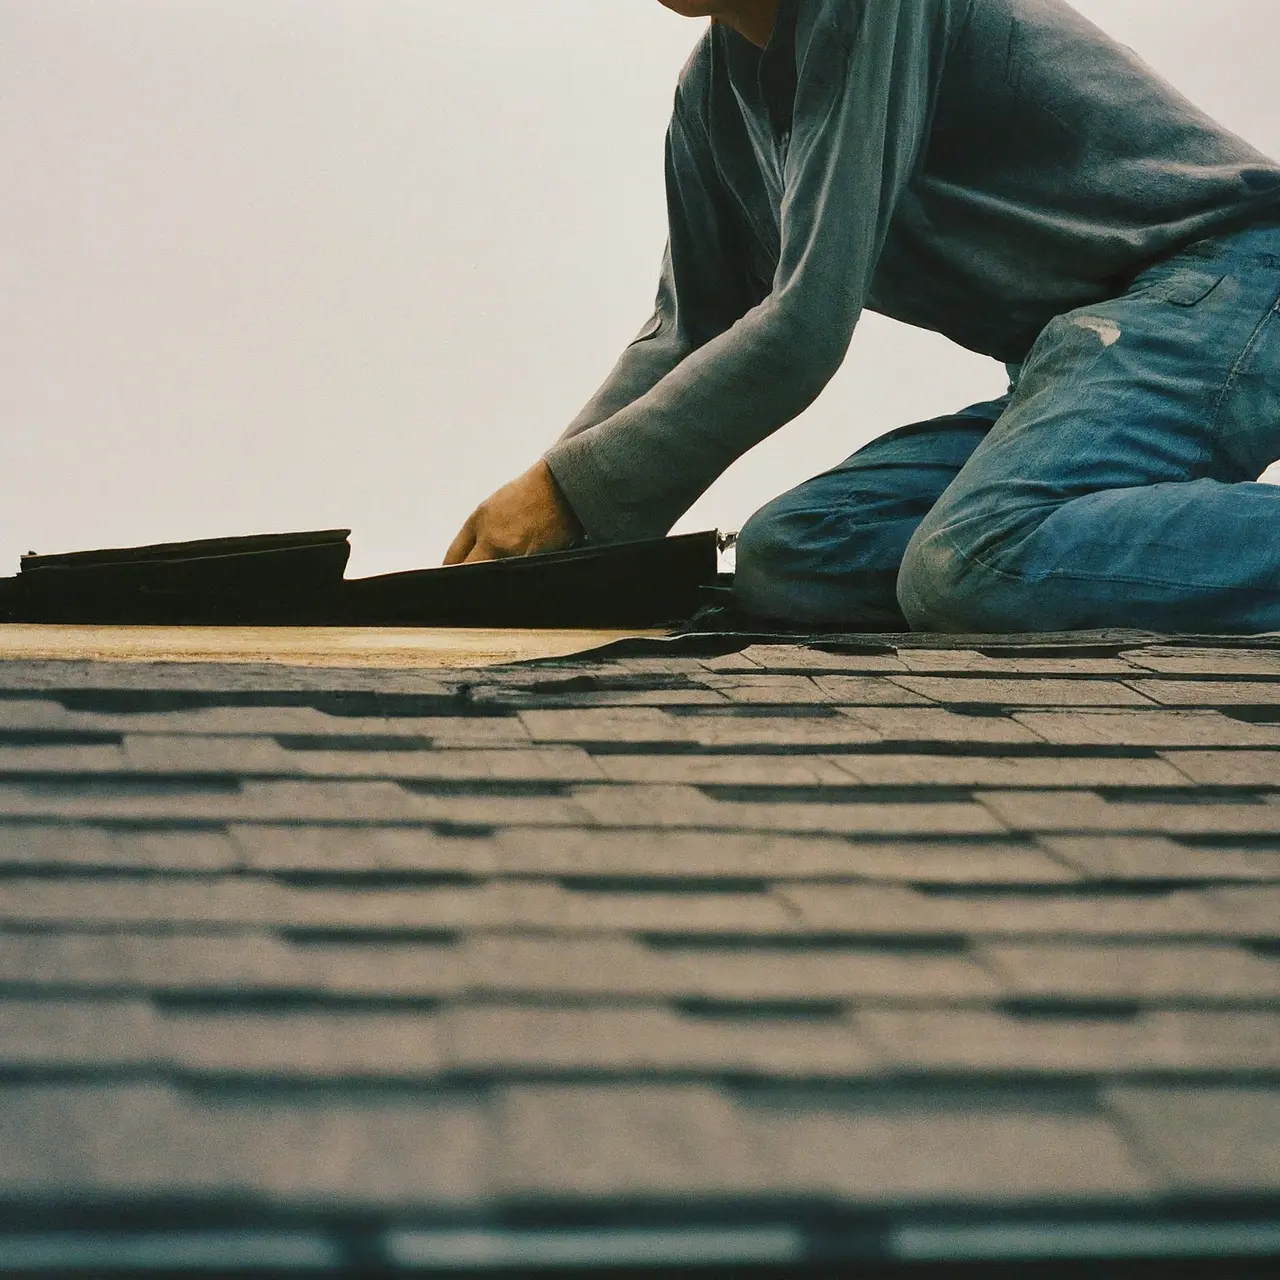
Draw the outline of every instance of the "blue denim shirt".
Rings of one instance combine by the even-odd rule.
[[[1193,241],[1233,229],[1280,207],[1280,167],[1213,122],[1140,61],[1061,0],[783,0],[777,27],[764,52],[719,23],[712,26],[683,70],[668,138],[666,167],[670,233],[654,315],[546,460],[591,539],[601,542],[662,535],[731,462],[806,409],[839,369],[864,308],[946,335],[962,345],[1006,363],[1019,363],[1053,316],[1117,295],[1141,269]]]

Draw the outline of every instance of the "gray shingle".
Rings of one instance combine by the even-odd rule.
[[[1280,709],[1280,672],[1277,679],[1269,682],[1253,681],[1187,681],[1159,679],[1129,681],[1131,685],[1153,701],[1165,706],[1214,708],[1240,705],[1251,706],[1274,706]]]
[[[955,704],[990,704],[1000,706],[1064,707],[1069,706],[1098,707],[1149,706],[1149,699],[1118,680],[1032,678],[1010,679],[991,679],[968,676],[934,677],[913,675],[895,677],[895,682],[934,701]]]
[[[147,711],[86,710],[64,711],[64,718],[58,726],[70,729],[131,734],[243,736],[368,732],[372,727],[368,721],[360,723],[345,717],[333,716],[310,706],[296,705],[209,706]],[[385,730],[385,720],[377,716],[372,724]]]
[[[706,664],[713,670],[730,671],[734,670],[836,674],[891,674],[908,670],[909,663],[905,655],[887,653],[843,653],[826,651],[806,646],[780,644],[750,646],[740,654],[710,661]]]
[[[303,947],[293,946],[269,934],[232,934],[226,937],[208,937],[197,934],[140,934],[0,933],[0,988],[17,991],[161,993],[188,996],[228,996],[258,993],[385,997],[433,997],[457,994],[463,987],[461,961],[452,947],[419,942],[348,946],[335,942]]]
[[[701,683],[718,692],[728,701],[739,704],[780,707],[790,705],[821,705],[832,701],[808,675],[790,675],[762,672],[758,674],[730,675],[709,674],[701,677]],[[872,677],[873,686],[885,683]]]
[[[753,675],[708,675],[701,678],[702,682],[717,690],[733,703],[768,706],[833,704],[856,705],[927,705],[930,700],[904,687],[900,683],[874,675],[828,674],[804,675],[762,674]]]
[[[200,1158],[220,1169],[224,1184],[257,1203],[332,1215],[335,1211],[440,1210],[476,1209],[488,1200],[491,1153],[490,1120],[482,1100],[413,1090],[383,1097],[368,1089],[340,1094],[273,1093],[263,1096],[234,1092],[224,1095],[208,1091],[184,1098],[181,1119]]]
[[[121,1197],[178,1196],[204,1193],[223,1185],[214,1150],[204,1149],[188,1124],[177,1091],[162,1085],[78,1084],[0,1085],[0,1148],[6,1155],[0,1162],[0,1187],[16,1198],[52,1198],[80,1207]]]
[[[1002,833],[1004,829],[997,821],[991,821],[978,805],[966,802],[810,804],[792,803],[738,802],[721,806],[718,823],[734,827],[778,830],[832,832],[853,835],[951,835],[964,836]]]
[[[898,755],[880,754],[832,756],[832,763],[861,783],[884,786],[919,785],[991,787],[1078,787],[1119,786],[1174,787],[1186,784],[1182,775],[1170,764],[1160,759],[1093,758],[1057,758],[944,755]]]
[[[13,989],[42,988],[69,991],[111,990],[132,992],[225,993],[265,990],[292,991],[304,988],[317,976],[309,970],[305,978],[298,954],[280,940],[267,934],[237,934],[223,937],[182,934],[133,935],[129,934],[21,933],[0,935],[0,984]]]
[[[806,786],[825,785],[848,786],[851,779],[835,760],[816,754],[801,755],[788,753],[763,755],[606,755],[599,757],[596,763],[603,777],[615,782],[681,785],[727,785]]]
[[[552,673],[559,679],[577,674],[612,677],[639,676],[656,676],[668,678],[674,675],[699,675],[708,670],[714,670],[717,659],[682,655],[678,652],[679,641],[667,653],[656,652],[651,656],[633,655],[610,662],[588,654],[576,663],[569,661],[538,664],[538,669]]]
[[[637,880],[648,878],[708,879],[792,874],[801,875],[843,864],[851,849],[844,841],[819,838],[783,839],[771,835],[644,828],[635,830],[505,830],[495,838],[496,859],[506,873],[551,876],[612,876]]]
[[[931,1004],[954,1001],[981,1001],[995,997],[998,991],[985,972],[967,956],[853,947],[774,951],[737,947],[721,951],[684,948],[666,953],[668,978],[674,994],[694,999],[745,1003],[774,1001],[797,1004],[831,1001],[860,1005],[882,1001]]]
[[[746,715],[682,716],[679,723],[687,738],[705,747],[727,748],[778,747],[806,750],[818,747],[832,747],[881,741],[884,735],[871,725],[853,721],[846,712],[829,716]]]
[[[797,646],[789,645],[769,646],[753,646],[740,652],[699,659],[702,670],[715,673],[757,673],[770,668],[768,660],[762,663],[751,656],[756,649],[768,654],[776,650],[785,655],[786,666],[771,668],[777,670],[789,670],[797,663],[804,661],[803,655],[809,651]]]
[[[551,795],[496,795],[479,788],[475,794],[434,794],[425,792],[412,795],[414,817],[420,821],[478,827],[499,826],[572,826],[585,824],[590,821],[588,809],[574,798]]]
[[[121,1197],[235,1200],[288,1210],[381,1209],[402,1205],[416,1209],[480,1204],[487,1193],[488,1121],[482,1106],[465,1100],[406,1097],[333,1099],[322,1095],[189,1094],[168,1085],[55,1085],[0,1086],[0,1190],[42,1194],[75,1209]]]
[[[1247,747],[1280,745],[1280,726],[1246,723],[1232,719],[1215,710],[1169,710],[1153,711],[1067,712],[1022,712],[1015,719],[1048,742],[1065,745],[1110,745],[1164,748],[1183,747]]]
[[[306,990],[314,984],[315,975],[294,949],[272,933],[242,932],[219,936],[168,934],[133,936],[122,939],[136,985],[151,992],[186,994],[229,995],[259,992],[285,992]]]
[[[504,1192],[522,1198],[579,1198],[592,1201],[700,1196],[717,1197],[757,1191],[780,1185],[748,1140],[729,1100],[716,1089],[694,1085],[630,1085],[623,1087],[575,1086],[512,1087],[500,1093],[496,1110],[496,1176]]]
[[[0,825],[0,863],[6,870],[26,868],[35,869],[47,867],[82,868],[119,866],[122,856],[138,859],[140,854],[124,852],[107,831],[100,828],[54,824],[13,823]]]
[[[1280,678],[1280,648],[1188,647],[1168,647],[1152,645],[1127,653],[1126,657],[1134,666],[1148,670],[1171,674]]]
[[[719,805],[695,787],[675,785],[612,785],[595,787],[585,786],[574,789],[574,799],[595,823],[605,826],[640,827],[726,826]]]
[[[461,949],[449,944],[431,944],[415,940],[406,942],[344,944],[336,942],[293,947],[289,954],[298,972],[305,975],[307,988],[331,996],[352,999],[435,1000],[460,996],[468,987],[468,975]]]
[[[460,781],[591,782],[605,777],[599,766],[582,748],[553,746],[535,750],[515,748],[482,750],[358,751],[313,751],[293,753],[292,771],[310,776],[376,777],[426,781]]]
[[[1181,774],[1193,782],[1208,785],[1267,787],[1280,787],[1280,751],[1220,751],[1175,751],[1162,753],[1165,760]]]
[[[907,743],[939,742],[954,743],[1024,744],[1042,741],[1038,735],[1011,718],[983,715],[962,715],[945,708],[878,708],[860,707],[842,710],[842,714],[873,731],[884,741]]]
[[[1076,878],[1072,870],[1061,862],[1026,844],[1002,844],[993,840],[931,843],[921,840],[878,845],[867,843],[853,844],[847,872],[869,880],[908,882],[923,885],[975,886],[984,885],[1049,885],[1068,882]]]
[[[881,1001],[922,1002],[995,999],[1000,987],[976,962],[962,955],[901,952],[868,948],[775,949],[742,945],[720,950],[703,945],[651,948],[626,938],[593,939],[512,935],[487,935],[474,938],[462,950],[469,981],[476,992],[517,996],[676,999],[749,1004],[779,1002],[801,1006],[834,1001],[852,1003]]]
[[[1006,992],[1018,998],[1123,1000],[1280,1002],[1280,960],[1265,958],[1235,946],[1214,944],[1132,945],[991,943],[980,946],[974,955],[997,975]]]
[[[502,688],[476,687],[469,692],[469,700],[475,707],[486,708],[569,710],[596,709],[659,708],[727,705],[730,701],[724,694],[708,688],[664,684],[660,687],[644,687],[643,682],[637,680],[635,688],[624,687],[548,692]]]
[[[355,877],[372,873],[426,874],[436,871],[482,876],[494,871],[491,841],[481,837],[441,835],[429,828],[348,826],[319,827],[245,824],[231,827],[229,834],[246,865],[258,871],[344,874]]]
[[[165,1018],[164,1037],[174,1065],[182,1072],[221,1077],[287,1078],[314,1080],[361,1078],[424,1080],[438,1076],[441,1062],[437,1024],[432,1017],[418,1013],[263,1012],[238,1010],[233,1012],[175,1013]]]
[[[49,818],[82,820],[171,821],[341,821],[345,819],[399,821],[425,817],[432,809],[391,781],[252,781],[213,788],[195,783],[174,782],[149,786],[114,785],[91,789],[77,783],[0,783],[0,818]]]
[[[1108,1089],[1104,1098],[1161,1184],[1170,1190],[1183,1194],[1255,1193],[1280,1191],[1280,1088],[1123,1086]]]
[[[679,721],[660,708],[643,707],[639,708],[599,708],[575,710],[529,710],[520,712],[520,719],[534,742],[678,743],[689,740]]]
[[[1013,890],[946,896],[924,894],[903,886],[861,885],[784,885],[775,890],[778,896],[799,911],[804,926],[815,931],[874,936],[885,935],[923,936],[967,934],[974,936],[1116,938],[1253,937],[1265,930],[1268,911],[1274,927],[1276,904],[1265,890],[1251,889],[1237,898],[1228,891],[1190,891],[1162,894],[1019,893]]]
[[[768,935],[792,931],[792,917],[780,901],[757,893],[599,892],[568,890],[555,884],[496,883],[481,888],[397,889],[368,890],[323,888],[298,889],[289,895],[280,914],[299,928],[372,933],[466,929],[470,928],[575,930],[595,933],[628,930],[650,932],[719,932]]]
[[[0,867],[31,872],[47,869],[65,872],[99,870],[145,870],[202,873],[230,870],[240,865],[239,852],[222,831],[186,831],[176,830],[115,832],[99,827],[68,824],[15,823],[0,825]]]
[[[447,749],[489,749],[528,746],[532,740],[527,729],[517,716],[470,716],[396,717],[381,722],[381,727],[361,731],[429,738],[435,747]],[[354,728],[345,732],[357,732]]]
[[[6,730],[42,728],[71,728],[74,723],[74,714],[68,711],[62,703],[51,698],[42,698],[33,696],[24,698],[0,697],[0,729]],[[8,666],[2,669],[5,676],[4,686],[6,691],[14,687],[8,681]]]
[[[0,921],[21,925],[60,925],[95,929],[123,925],[166,927],[173,926],[262,924],[285,916],[286,892],[272,883],[238,879],[180,880],[133,876],[115,876],[105,879],[12,878],[0,881]]]
[[[858,835],[996,834],[1005,829],[976,803],[947,801],[932,803],[842,803],[715,800],[688,786],[575,788],[575,798],[600,825],[713,827],[729,830],[792,831]]]
[[[60,926],[91,931],[123,926],[144,929],[163,927],[234,928],[278,926],[297,929],[375,932],[436,931],[467,927],[523,925],[546,928],[577,920],[590,909],[590,895],[572,894],[551,885],[496,884],[488,887],[390,888],[285,886],[266,880],[234,879],[175,880],[114,877],[104,880],[14,879],[0,883],[0,921],[19,926]],[[612,913],[613,897],[600,895],[603,915],[629,920],[633,908],[642,928],[664,908],[689,906],[697,919],[700,902],[693,896],[657,894],[651,902],[640,895],[623,895]],[[727,920],[767,922],[786,918],[782,907],[759,895],[709,895],[710,902],[722,905]]]
[[[622,930],[655,934],[674,933],[708,933],[753,936],[789,935],[795,931],[795,918],[780,900],[763,894],[740,892],[647,892],[571,891],[547,885],[522,888],[508,913],[509,924],[528,927],[608,932]]]
[[[127,763],[123,750],[117,745],[84,744],[80,745],[0,745],[0,776],[39,774],[86,774],[119,773],[126,769]]]
[[[161,1048],[149,1003],[137,1000],[98,1000],[44,999],[12,995],[0,1000],[0,1070],[35,1069],[47,1070],[90,1067],[105,1071],[128,1067],[142,1067],[154,1062]]]
[[[496,839],[497,859],[504,872],[545,875],[611,876],[633,880],[664,877],[684,880],[749,878],[780,879],[881,879],[897,881],[956,883],[1053,883],[1073,878],[1070,870],[1031,845],[1005,845],[993,841],[865,840],[786,834],[651,829],[590,831],[525,829],[502,832]]]
[[[1280,885],[1255,885],[1246,887],[1231,887],[1214,890],[1204,896],[1221,918],[1223,935],[1274,940],[1280,939]]]
[[[1124,832],[1159,835],[1274,835],[1280,827],[1280,815],[1275,806],[1262,803],[1222,803],[1174,804],[1158,801],[1112,801],[1089,791],[1052,791],[984,792],[977,799],[1011,831],[1055,833]]]
[[[536,1008],[517,1006],[478,1006],[451,1010],[440,1017],[448,1064],[458,1071],[506,1074],[592,1073],[741,1074],[782,1079],[858,1079],[876,1071],[875,1063],[846,1021],[757,1017],[720,1019],[684,1016],[665,1008]]]
[[[1184,880],[1280,880],[1280,857],[1247,849],[1194,848],[1165,837],[1146,837],[1042,836],[1039,841],[1055,855],[1095,880],[1142,880],[1161,881]]]
[[[235,776],[258,775],[286,775],[298,772],[291,754],[280,747],[275,738],[248,735],[220,736],[167,733],[132,733],[125,736],[122,752],[126,770],[144,774],[226,774]]]
[[[930,705],[934,700],[922,691],[914,689],[901,677],[889,679],[872,676],[838,675],[814,675],[814,682],[833,704],[852,706],[873,706]]]
[[[190,874],[204,874],[228,872],[243,867],[243,858],[239,849],[225,830],[192,830],[170,829],[131,831],[126,829],[114,833],[114,843],[121,860],[117,865],[131,866],[138,865],[146,866],[157,872],[178,872]]]
[[[520,900],[511,894],[504,895],[485,888],[461,887],[415,887],[393,886],[370,888],[324,884],[281,889],[274,902],[273,922],[301,930],[370,934],[443,931],[506,924],[509,917],[522,918]]]
[[[870,1010],[858,1014],[854,1022],[881,1054],[905,1070],[926,1071],[1033,1074],[1192,1072],[1212,1071],[1273,1072],[1280,1069],[1280,1021],[1273,1013],[1186,1011],[1149,1012],[1132,1018],[1044,1017],[1014,1017],[999,1012]]]
[[[479,995],[553,999],[569,997],[646,997],[652,1001],[675,992],[666,956],[628,937],[547,936],[493,933],[471,936],[458,950],[458,958],[468,989]]]
[[[968,674],[987,674],[993,676],[1126,676],[1140,674],[1141,670],[1120,657],[1014,656],[990,656],[974,650],[927,649],[923,650],[902,650],[899,656],[906,669],[912,673],[935,675]]]
[[[132,986],[135,980],[132,958],[127,949],[127,939],[117,935],[71,935],[58,933],[0,934],[0,986],[6,990],[36,988],[120,989]]]
[[[750,1120],[767,1165],[793,1194],[808,1194],[860,1206],[906,1203],[980,1205],[985,1212],[1020,1205],[1049,1204],[1059,1210],[1081,1201],[1141,1202],[1151,1195],[1151,1182],[1112,1124],[1103,1116],[1048,1108],[946,1105],[937,1103],[916,1108],[836,1107],[816,1102],[804,1108],[758,1109]]]

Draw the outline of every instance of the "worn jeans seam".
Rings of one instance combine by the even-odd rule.
[[[1266,312],[1230,370],[1215,403],[1207,428],[1210,437],[1216,433],[1229,397],[1238,382],[1249,359],[1262,344],[1270,324],[1276,321],[1280,313],[1280,295],[1272,307]]]
[[[957,550],[956,555],[968,564],[977,566],[993,576],[1017,587],[1032,588],[1048,583],[1126,583],[1131,585],[1157,587],[1178,590],[1210,590],[1261,591],[1263,588],[1243,587],[1228,588],[1216,583],[1192,583],[1185,581],[1168,581],[1151,577],[1142,577],[1109,573],[1096,575],[1052,571],[1037,578],[1024,577],[989,564],[978,556],[968,556]]]

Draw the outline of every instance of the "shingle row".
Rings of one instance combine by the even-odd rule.
[[[903,938],[821,936],[810,947],[766,938],[713,939],[668,934],[651,937],[510,933],[424,936],[304,934],[300,940],[263,931],[225,933],[20,931],[0,935],[0,990],[6,997],[45,992],[78,997],[95,992],[172,997],[343,1005],[509,998],[553,1004],[566,1001],[722,1004],[745,1016],[781,1005],[800,1014],[890,1004],[948,1007],[1037,1002],[1062,1009],[1125,1005],[1128,1012],[1160,1005],[1263,1007],[1280,1005],[1280,959],[1220,939],[1159,942],[1144,940],[978,938],[969,943],[943,936],[936,946],[903,946]]]
[[[505,1204],[577,1203],[627,1205],[640,1217],[646,1205],[694,1200],[770,1204],[821,1203],[862,1207],[969,1205],[984,1211],[1048,1204],[1061,1211],[1102,1201],[1150,1205],[1162,1196],[1280,1190],[1280,1162],[1270,1137],[1280,1125],[1280,1094],[1254,1087],[1115,1086],[1095,1099],[1040,1094],[952,1096],[790,1094],[776,1100],[691,1084],[617,1086],[583,1084],[511,1086],[482,1095],[199,1095],[161,1084],[33,1085],[0,1089],[1,1195],[15,1192],[83,1205],[126,1198],[252,1203],[286,1209],[420,1211],[432,1214],[472,1214]]]

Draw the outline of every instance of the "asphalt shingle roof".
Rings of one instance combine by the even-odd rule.
[[[120,663],[4,663],[0,683],[0,1267],[245,1261],[323,1268],[370,1260],[412,1268],[587,1262],[798,1262],[819,1255],[897,1259],[1280,1251],[1280,639],[1182,639],[1119,633],[1055,637],[845,637],[770,643],[720,637],[621,646],[592,658],[460,672]]]

